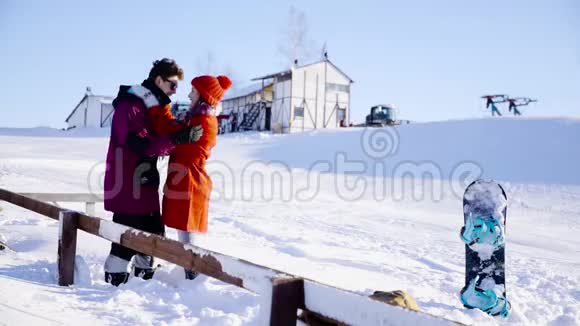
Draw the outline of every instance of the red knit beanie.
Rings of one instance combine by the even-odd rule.
[[[214,106],[222,99],[226,90],[230,87],[232,83],[230,79],[226,76],[218,76],[216,77],[208,75],[202,75],[194,78],[191,82],[192,86],[197,90],[200,95],[209,105]]]

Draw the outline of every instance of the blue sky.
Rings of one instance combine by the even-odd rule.
[[[239,86],[244,86],[251,78],[287,68],[277,48],[282,41],[290,5],[305,12],[309,25],[309,32],[317,50],[326,41],[330,59],[355,81],[352,87],[352,121],[362,122],[370,106],[379,103],[393,103],[398,106],[400,118],[421,121],[471,118],[487,116],[481,96],[486,93],[500,93],[538,98],[540,102],[523,108],[523,115],[580,116],[580,2],[573,0],[537,1],[533,0],[447,1],[245,1],[200,2],[194,1],[48,1],[0,0],[0,126],[9,127],[51,126],[60,128],[65,126],[64,121],[82,96],[87,85],[97,94],[115,95],[119,84],[136,84],[146,77],[152,61],[162,57],[173,57],[184,69],[187,76],[174,99],[185,101],[191,77],[207,72],[201,71],[208,53],[212,54],[215,72],[232,72]]]

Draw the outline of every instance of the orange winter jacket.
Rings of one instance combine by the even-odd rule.
[[[205,162],[210,156],[211,150],[216,144],[218,129],[218,122],[213,110],[208,104],[202,103],[189,110],[185,121],[187,126],[202,125],[203,133],[200,139],[194,143],[177,145],[170,156],[167,178],[164,190],[162,209],[163,222],[166,226],[185,231],[207,232],[209,199],[212,187],[212,182],[205,169]],[[150,110],[152,121],[158,133],[163,134],[171,133],[184,127],[174,119],[168,107]]]
[[[170,109],[170,105],[166,105],[162,106],[160,105],[149,108],[148,112],[153,125],[154,130],[161,135],[167,135],[175,132],[179,130],[184,128],[184,125],[178,122],[174,117]]]

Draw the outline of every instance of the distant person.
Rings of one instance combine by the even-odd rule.
[[[232,127],[231,125],[232,132],[236,132],[238,131],[237,120],[237,113],[233,113],[232,116],[232,122],[231,120]]]
[[[208,221],[208,209],[212,182],[205,169],[205,163],[217,141],[218,125],[216,106],[223,97],[225,92],[231,85],[230,79],[225,76],[213,76],[205,75],[194,78],[191,82],[192,87],[189,97],[191,101],[190,107],[185,116],[184,123],[188,126],[202,126],[203,134],[197,142],[177,145],[175,149],[170,155],[166,184],[164,188],[162,219],[165,226],[177,229],[179,241],[185,244],[193,244],[195,233],[207,233]],[[175,124],[168,115],[152,113],[153,124],[159,134],[167,134],[175,131]],[[185,278],[192,280],[197,276],[197,272],[190,270],[185,270]]]
[[[171,59],[162,59],[154,62],[147,79],[140,85],[121,86],[118,94],[113,103],[114,107],[104,183],[104,204],[107,211],[113,212],[113,222],[118,223],[155,234],[164,235],[164,227],[161,220],[158,189],[160,181],[157,165],[157,156],[168,155],[176,145],[195,142],[201,137],[202,131],[200,126],[179,127],[172,133],[162,137],[154,132],[148,110],[159,111],[171,115],[169,96],[175,94],[179,80],[183,80],[183,70]],[[104,266],[106,282],[116,286],[126,282],[133,266],[136,276],[146,279],[152,278],[155,270],[153,257],[138,252],[113,242]],[[134,256],[134,266],[129,265]]]
[[[509,99],[509,111],[511,112],[513,109],[514,116],[520,116],[521,114],[521,113],[517,108],[516,100],[514,99]]]
[[[498,116],[502,116],[500,112],[497,108],[495,104],[495,103],[491,97],[487,97],[486,108],[487,108],[491,107],[492,115],[493,116],[495,116],[496,113]]]

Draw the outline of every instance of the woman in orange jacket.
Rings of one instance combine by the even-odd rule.
[[[192,89],[189,95],[191,102],[190,108],[183,122],[187,126],[200,126],[204,129],[201,138],[193,143],[177,145],[170,156],[162,207],[162,218],[165,225],[177,229],[179,241],[183,243],[193,243],[193,233],[207,233],[209,200],[212,187],[212,182],[205,169],[205,163],[216,143],[218,131],[218,124],[215,107],[223,97],[224,93],[231,85],[230,79],[224,75],[216,77],[205,75],[194,78],[191,83]],[[162,134],[170,133],[183,128],[172,116],[167,107],[157,107],[149,110],[155,130]],[[197,276],[195,272],[186,270],[186,279],[192,279]]]

